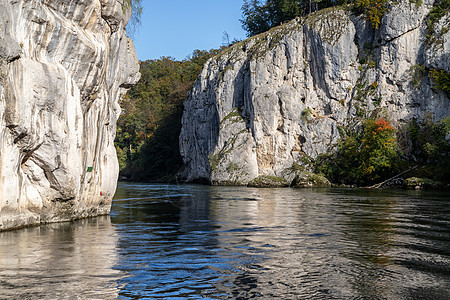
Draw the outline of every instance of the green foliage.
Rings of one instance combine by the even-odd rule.
[[[387,3],[388,5],[389,0],[355,0],[355,6],[356,10],[363,13],[371,24],[373,28],[378,29],[382,18],[388,9]]]
[[[439,45],[443,43],[441,36],[446,33],[449,29],[443,27],[439,35],[435,30],[435,24],[443,17],[450,12],[450,0],[439,0],[434,3],[434,6],[430,12],[428,16],[427,23],[427,30],[428,34],[426,36],[427,39],[426,42],[428,46]]]
[[[419,7],[423,4],[423,0],[408,0],[411,2],[409,3],[413,3],[417,6],[415,7]]]
[[[399,145],[403,153],[405,153],[407,159],[412,163],[424,166],[418,170],[415,176],[431,178],[435,180],[446,181],[450,181],[450,141],[446,139],[450,136],[450,117],[445,118],[435,123],[431,115],[419,120],[414,119],[409,123],[406,129],[401,132],[399,141]]]
[[[422,81],[428,76],[431,78],[434,87],[439,90],[444,91],[449,98],[450,96],[450,73],[444,70],[440,69],[428,69],[423,65],[412,65],[409,71],[412,77],[412,82],[415,88],[419,88]]]
[[[267,31],[271,28],[279,25],[298,16],[303,16],[322,9],[338,5],[345,5],[350,4],[356,13],[361,13],[365,15],[367,19],[371,24],[373,28],[378,29],[381,22],[382,17],[387,13],[389,0],[311,0],[307,1],[291,0],[245,0],[242,8],[243,18],[241,21],[243,27],[247,32],[248,36],[252,36]],[[422,0],[410,0],[420,6]],[[370,60],[369,64],[372,68],[374,62]],[[450,0],[441,0],[442,2]]]
[[[426,76],[427,74],[427,70],[425,66],[424,65],[416,64],[418,65],[413,65],[411,66],[409,71],[412,77],[412,81],[413,85],[415,88],[419,88],[422,81]]]
[[[409,0],[411,4],[412,3],[416,5],[416,7],[420,7],[423,3],[423,0]]]
[[[438,162],[443,158],[443,154],[448,156],[450,150],[450,146],[446,138],[450,133],[450,117],[445,118],[438,122],[433,122],[432,117],[429,116],[421,120],[413,119],[408,126],[408,140],[412,143],[409,152],[421,161],[425,163]]]
[[[301,114],[301,118],[304,122],[306,120],[313,115],[313,112],[311,108],[308,107],[304,109]]]
[[[216,54],[218,50],[205,51],[195,50],[189,58],[180,62],[168,57],[141,62],[141,79],[121,100],[122,113],[117,124],[117,136],[115,142],[122,175],[139,180],[156,180],[167,179],[176,173],[181,166],[181,159],[178,146],[178,138],[181,128],[181,119],[183,108],[183,103],[187,93],[192,87],[207,59]]]
[[[127,10],[131,9],[131,15],[127,28],[128,31],[132,36],[134,33],[140,25],[141,23],[141,19],[143,11],[142,2],[144,0],[122,0],[122,9],[125,14]]]
[[[450,99],[450,73],[449,73],[444,70],[435,69],[431,69],[429,73],[436,88],[445,92]]]
[[[328,0],[312,0],[308,1],[290,0],[244,0],[244,3],[241,9],[244,17],[241,21],[243,27],[247,32],[248,36],[252,36],[269,30],[271,28],[277,26],[298,16],[303,16],[309,13],[325,8],[346,3],[346,0],[340,0],[336,1]]]
[[[244,120],[239,109],[240,108],[234,108],[233,111],[232,111],[222,119],[221,123],[223,124],[227,121],[229,120],[233,123],[242,122],[244,122]]]
[[[327,154],[320,156],[316,162],[315,171],[323,174],[334,182],[350,184],[356,183],[362,185],[373,183],[390,175],[397,167],[398,151],[394,128],[385,120],[381,118],[376,120],[368,119],[364,121],[362,128],[354,130],[346,130],[339,142],[337,152],[332,154]]]

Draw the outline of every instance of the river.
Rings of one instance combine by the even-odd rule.
[[[239,187],[222,187],[120,183],[112,207],[111,215],[68,223],[54,224],[0,233],[0,299],[250,299],[450,299],[450,196],[448,192],[346,189],[262,189]]]

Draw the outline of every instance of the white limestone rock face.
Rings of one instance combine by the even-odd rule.
[[[443,37],[443,46],[434,51],[425,47],[426,17],[435,1],[429,0],[419,7],[405,0],[395,4],[383,19],[379,30],[373,30],[365,19],[338,8],[331,8],[288,23],[235,45],[208,61],[185,102],[180,139],[180,147],[185,166],[182,176],[185,181],[197,181],[218,184],[246,185],[249,181],[259,176],[279,176],[292,182],[295,166],[304,165],[305,159],[313,158],[332,149],[340,137],[338,127],[360,122],[362,118],[377,112],[387,116],[397,126],[407,123],[412,118],[432,113],[436,120],[450,115],[450,101],[443,92],[432,89],[432,84],[428,78],[423,79],[419,87],[413,87],[411,67],[418,64],[431,68],[449,69],[448,32]],[[435,26],[441,28],[448,16]]]
[[[140,78],[139,67],[133,43],[126,35],[125,27],[131,14],[122,8],[118,1],[96,0],[59,1],[41,0],[0,0],[0,230],[41,223],[63,221],[109,213],[118,175],[118,165],[114,144],[116,121],[120,113],[118,102],[121,94]]]

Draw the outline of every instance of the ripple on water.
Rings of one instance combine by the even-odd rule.
[[[58,224],[0,234],[0,298],[58,299],[62,298],[139,299],[171,298],[186,299],[246,299],[254,297],[284,299],[450,299],[449,275],[450,255],[448,244],[450,240],[449,193],[328,189],[259,189],[240,187],[211,187],[120,183],[110,217],[96,218],[72,223]]]

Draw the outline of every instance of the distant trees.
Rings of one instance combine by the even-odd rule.
[[[141,79],[121,100],[122,113],[117,124],[117,135],[115,143],[122,175],[138,180],[168,180],[176,173],[181,166],[181,159],[178,146],[178,138],[181,128],[181,118],[183,110],[183,103],[187,93],[192,87],[207,60],[212,56],[218,53],[218,50],[204,51],[196,49],[189,58],[182,61],[177,61],[169,56],[154,60],[141,61]]]

